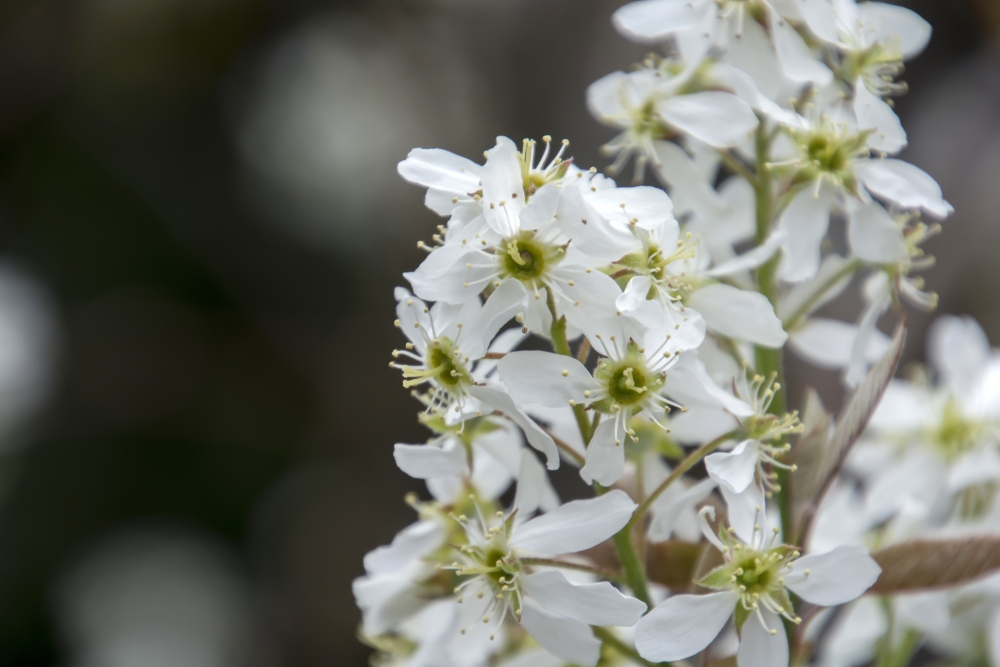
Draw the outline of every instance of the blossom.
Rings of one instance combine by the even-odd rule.
[[[703,382],[703,368],[699,369],[697,359],[684,353],[697,347],[705,336],[705,324],[694,311],[688,311],[685,317],[669,328],[659,328],[647,331],[635,319],[619,314],[593,320],[594,327],[587,334],[595,348],[603,355],[592,372],[576,359],[547,352],[525,351],[508,354],[497,364],[500,378],[516,401],[523,406],[538,405],[553,408],[576,405],[586,406],[607,416],[597,427],[587,448],[587,465],[581,469],[581,476],[589,483],[593,481],[608,485],[618,480],[624,469],[623,441],[626,435],[633,436],[632,419],[640,414],[654,423],[661,423],[666,413],[682,406],[664,395],[668,370],[696,382]]]
[[[798,624],[788,592],[792,592],[807,601],[824,606],[843,604],[857,598],[875,582],[881,570],[862,547],[842,546],[828,553],[803,556],[795,548],[774,543],[779,530],[767,531],[765,526],[758,526],[749,542],[740,541],[729,530],[713,535],[705,517],[714,515],[714,509],[706,506],[701,512],[705,536],[722,554],[725,564],[713,570],[699,584],[716,592],[705,595],[677,595],[665,600],[636,624],[636,648],[645,659],[656,662],[677,660],[691,656],[707,647],[732,617],[741,636],[736,660],[740,667],[782,667],[788,663],[788,644],[781,617]]]
[[[483,624],[498,628],[509,614],[542,646],[555,656],[585,667],[594,667],[599,659],[600,642],[592,636],[587,624],[632,626],[646,610],[646,604],[622,594],[606,582],[582,584],[571,583],[558,569],[536,569],[527,558],[531,555],[557,556],[585,550],[609,538],[626,524],[636,506],[623,491],[616,490],[595,498],[570,502],[549,513],[522,523],[516,522],[516,516],[499,513],[495,519],[487,519],[481,512],[473,521],[458,516],[469,542],[459,550],[460,558],[449,567],[463,582],[455,589],[458,601],[474,607]]]
[[[410,364],[395,362],[390,364],[403,372],[405,387],[429,385],[429,390],[422,398],[429,412],[440,413],[449,424],[495,410],[504,414],[523,429],[530,444],[547,456],[550,466],[558,467],[558,455],[554,442],[499,389],[485,386],[486,375],[495,368],[491,360],[482,361],[490,347],[496,353],[510,349],[521,338],[499,335],[491,342],[498,329],[512,317],[517,307],[517,302],[494,299],[481,306],[478,297],[458,306],[439,302],[430,307],[401,288],[396,289],[398,325],[410,341],[404,350],[395,350],[392,356],[411,360]]]
[[[487,162],[481,172],[481,213],[430,253],[414,273],[404,274],[421,298],[459,305],[474,299],[484,290],[492,290],[486,304],[504,312],[517,304],[523,312],[520,322],[531,332],[546,333],[551,325],[553,309],[575,324],[580,305],[611,300],[621,291],[610,277],[593,269],[595,262],[570,242],[591,233],[586,225],[577,226],[573,237],[567,236],[555,215],[560,202],[561,190],[556,182],[546,182],[539,187],[533,182],[525,183],[525,175],[514,142],[499,136],[497,145],[487,153]],[[629,201],[630,194],[641,199],[644,192],[615,194],[621,201]],[[661,215],[670,216],[669,206]]]

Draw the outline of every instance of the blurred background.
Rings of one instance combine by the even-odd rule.
[[[438,220],[422,206],[422,191],[399,180],[394,167],[413,146],[442,147],[477,159],[496,136],[569,138],[579,165],[604,167],[596,148],[613,135],[587,116],[583,94],[589,82],[640,59],[645,50],[614,35],[608,18],[619,3],[606,0],[3,0],[0,4],[0,666],[185,667],[364,665],[369,651],[354,639],[359,618],[349,591],[364,554],[414,519],[401,497],[416,486],[393,466],[392,443],[424,441],[412,401],[387,363],[390,350],[402,342],[394,328],[392,289],[422,258],[415,241],[428,238]],[[928,248],[940,261],[926,279],[941,296],[941,312],[972,314],[1000,346],[1000,47],[1000,3],[995,0],[906,2],[934,25],[934,40],[905,73],[913,92],[896,103],[912,144],[904,155],[938,179],[957,212]],[[906,359],[920,358],[928,317],[915,315]],[[818,381],[829,408],[841,401],[836,375],[820,372]],[[828,306],[828,313],[854,320],[860,304],[848,298]],[[793,388],[802,385],[803,368],[791,367]],[[559,480],[566,494],[574,494],[572,474]]]

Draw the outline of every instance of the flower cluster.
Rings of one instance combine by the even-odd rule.
[[[821,636],[823,609],[849,603],[869,614],[870,586],[885,595],[893,574],[868,552],[928,529],[992,515],[1000,473],[1000,371],[980,330],[968,321],[944,320],[931,340],[941,383],[893,383],[859,447],[849,413],[834,433],[825,411],[790,411],[781,372],[785,348],[818,368],[835,370],[874,411],[880,371],[892,375],[900,349],[876,327],[882,315],[909,305],[933,310],[937,299],[913,273],[932,264],[920,247],[952,210],[930,175],[892,156],[907,144],[891,99],[906,90],[902,63],[922,51],[931,33],[925,21],[900,6],[842,0],[639,0],[617,10],[612,21],[626,38],[660,47],[640,64],[592,83],[586,101],[597,120],[620,131],[606,147],[613,177],[634,161],[634,182],[626,186],[574,162],[567,142],[498,139],[481,164],[440,149],[414,149],[398,166],[404,180],[426,189],[426,206],[446,220],[422,247],[427,255],[396,291],[397,323],[407,341],[391,362],[423,407],[420,418],[431,434],[426,444],[396,444],[395,460],[404,473],[426,481],[429,499],[407,498],[419,520],[368,556],[353,589],[363,616],[361,638],[375,648],[378,664],[413,667],[648,664],[700,655],[704,663],[735,654],[738,667],[779,667],[808,660],[817,645],[835,662],[853,640],[851,614],[836,617],[833,643]],[[816,314],[852,284],[860,285],[865,304],[852,324]],[[561,503],[547,472],[564,465],[578,470],[581,500]],[[899,664],[899,639],[888,630],[871,641],[887,664]],[[832,223],[847,230],[842,255],[827,241]]]

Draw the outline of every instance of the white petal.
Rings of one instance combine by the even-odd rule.
[[[827,232],[833,195],[832,188],[824,182],[817,194],[812,186],[807,186],[795,196],[780,217],[779,226],[786,231],[787,237],[783,248],[784,252],[779,268],[779,277],[790,282],[796,282],[810,278],[816,273],[820,265],[820,245]]]
[[[954,493],[972,485],[982,484],[1000,479],[1000,456],[993,448],[982,448],[965,455],[953,464],[948,474],[948,487]]]
[[[949,606],[949,593],[945,591],[932,591],[922,593],[896,596],[894,599],[897,623],[902,627],[912,627],[924,633],[932,633],[944,631],[952,618]]]
[[[771,234],[762,244],[705,272],[704,275],[708,277],[720,277],[727,276],[758,267],[770,259],[785,241],[787,233],[780,229]]]
[[[524,208],[520,215],[521,229],[535,230],[551,220],[556,213],[560,198],[560,189],[554,182],[545,185],[536,192]]]
[[[705,460],[706,469],[712,478],[735,493],[742,493],[754,479],[759,452],[759,445],[757,441],[748,439],[739,444],[729,452],[720,452],[709,455]]]
[[[873,585],[881,573],[881,569],[864,547],[853,545],[839,546],[828,553],[801,557],[792,563],[790,573],[785,577],[787,587],[805,600],[822,606],[832,606],[848,602],[860,596]]]
[[[517,479],[517,488],[512,508],[522,517],[530,516],[539,508],[547,491],[548,477],[545,470],[534,455],[525,449],[521,453],[520,469]]]
[[[571,247],[600,262],[613,262],[641,248],[641,243],[627,230],[611,226],[596,209],[584,200],[582,193],[576,188],[566,188],[563,192],[558,205],[558,219],[560,227],[571,240]]]
[[[829,0],[797,0],[797,6],[808,27],[817,37],[833,45],[840,46],[841,42],[838,26],[838,16]]]
[[[680,443],[689,445],[705,443],[715,439],[733,430],[739,426],[738,421],[729,413],[720,407],[696,405],[691,405],[687,411],[676,415],[670,420],[671,436]]]
[[[736,146],[743,143],[759,124],[756,115],[748,104],[733,94],[719,91],[706,91],[673,97],[657,104],[656,110],[663,119],[677,129],[713,147],[722,148]]]
[[[580,469],[580,475],[587,484],[592,484],[596,482],[607,487],[617,481],[623,473],[625,460],[624,445],[621,441],[624,436],[624,428],[619,426],[618,433],[615,432],[615,421],[612,417],[599,424],[586,450],[586,464]]]
[[[693,351],[683,353],[668,374],[666,386],[666,393],[671,396],[676,396],[685,403],[689,401],[705,405],[719,405],[737,417],[749,416],[754,413],[753,408],[730,393],[719,387],[709,375],[704,364]]]
[[[782,346],[787,338],[780,321],[774,313],[773,307],[769,300],[760,293],[743,290],[717,282],[692,292],[688,300],[688,305],[700,313],[711,329],[728,337],[752,342],[764,347],[777,348]]]
[[[518,231],[520,224],[519,215],[524,206],[523,182],[518,159],[518,151],[514,143],[506,137],[498,137],[496,146],[487,152],[487,159],[482,171],[482,198],[483,212],[491,228],[502,236],[511,236]]]
[[[928,355],[933,366],[953,392],[963,397],[969,394],[983,370],[987,366],[991,356],[990,344],[981,326],[971,317],[962,317],[947,315],[937,318],[928,331]]]
[[[875,30],[872,37],[882,43],[889,44],[898,43],[905,60],[915,56],[925,48],[931,36],[932,29],[929,23],[913,11],[900,6],[877,2],[858,4],[859,19],[874,26]]]
[[[908,250],[904,240],[901,227],[895,222],[881,204],[873,201],[866,204],[855,204],[849,207],[849,216],[848,235],[852,250],[861,259],[876,263],[898,263],[908,257]]]
[[[884,635],[888,628],[885,610],[880,599],[873,597],[863,597],[845,609],[834,621],[823,646],[820,665],[835,667],[842,665],[848,667],[867,664],[874,656],[876,642]]]
[[[922,170],[915,166],[900,160],[886,158],[857,161],[855,168],[858,176],[866,188],[874,194],[896,203],[905,208],[919,208],[935,218],[944,218],[954,210],[942,197],[940,187],[934,179]]]
[[[671,496],[669,492],[676,484],[670,487],[657,500],[652,507],[653,519],[646,534],[650,542],[661,542],[669,539],[674,532],[678,532],[678,538],[687,541],[697,541],[700,531],[695,506],[704,501],[717,486],[715,480],[707,477],[680,493]],[[657,484],[646,488],[656,488]]]
[[[478,297],[488,278],[498,273],[498,269],[493,267],[479,266],[468,267],[467,264],[481,265],[483,258],[478,253],[468,250],[456,244],[443,246],[435,250],[426,257],[416,271],[404,273],[404,277],[409,281],[416,295],[431,301],[442,301],[454,304],[461,304]]]
[[[762,609],[762,615],[768,627],[766,629],[754,613],[744,623],[737,656],[737,667],[787,667],[789,660],[788,640],[780,617],[772,612]],[[775,634],[769,633],[771,629],[775,630]]]
[[[550,407],[564,407],[572,400],[584,402],[584,391],[598,389],[597,383],[583,364],[569,356],[540,351],[520,351],[510,353],[498,362],[498,371],[501,379],[519,404],[534,404]]]
[[[380,573],[393,572],[412,563],[430,552],[440,547],[445,536],[443,527],[435,521],[419,521],[405,528],[396,535],[390,545],[380,547],[367,554],[364,558],[365,570],[370,573]]]
[[[550,470],[559,468],[559,456],[558,449],[551,437],[543,430],[525,413],[518,407],[507,393],[495,387],[479,386],[473,386],[468,389],[469,394],[504,414],[524,431],[526,438],[531,446],[545,455],[547,459],[547,466]]]
[[[654,609],[637,623],[635,629],[636,648],[642,657],[652,662],[676,661],[691,656],[707,647],[721,631],[733,613],[738,599],[737,594],[730,592],[721,592],[705,595],[680,595],[669,598]]]
[[[458,338],[462,353],[474,360],[482,358],[499,330],[513,318],[522,309],[528,297],[526,290],[520,281],[509,279],[501,282],[500,286],[494,290],[475,318],[470,321],[462,322],[463,327]]]
[[[696,214],[718,218],[730,213],[730,208],[714,189],[702,177],[696,165],[683,149],[675,143],[664,141],[654,141],[654,148],[659,161],[658,172],[671,188],[671,198],[675,207],[675,216],[694,211]]]
[[[612,21],[619,32],[628,39],[639,42],[653,43],[661,41],[669,35],[690,27],[698,20],[697,3],[678,0],[640,0],[621,7],[613,14]]]
[[[565,661],[584,667],[595,667],[600,657],[601,642],[594,637],[589,625],[550,613],[527,601],[523,606],[520,622],[523,628],[546,650]]]
[[[830,82],[833,76],[831,70],[814,56],[806,43],[790,24],[772,9],[769,13],[773,39],[779,63],[785,75],[791,80],[799,83],[810,82],[818,84],[822,86]]]
[[[593,625],[632,627],[646,611],[645,603],[624,595],[607,582],[588,584],[572,584],[559,570],[544,570],[521,578],[521,585],[524,591],[544,608],[553,613]]]
[[[468,466],[465,448],[455,439],[450,437],[444,446],[396,444],[394,450],[394,456],[397,466],[404,472],[412,477],[419,479],[426,479],[456,475],[466,472]]]
[[[625,526],[637,506],[622,490],[613,490],[605,494],[591,499],[572,501],[542,516],[534,518],[516,529],[510,541],[511,547],[539,553],[555,555],[578,552],[593,547],[614,535]]]
[[[674,220],[672,203],[668,195],[661,189],[649,186],[638,186],[603,190],[585,195],[585,200],[607,220],[621,224],[626,230],[632,222],[641,229],[651,229]]]
[[[780,299],[777,305],[777,312],[784,321],[799,313],[799,317],[808,315],[840,295],[850,282],[852,274],[843,275],[839,280],[818,299],[811,298],[820,286],[828,284],[836,275],[841,273],[848,260],[836,254],[831,254],[824,258],[815,276],[809,280],[795,285]]]
[[[842,321],[823,318],[814,318],[809,320],[801,327],[791,333],[789,345],[798,355],[819,367],[834,370],[846,369],[851,363],[851,352],[858,330],[857,326]]]
[[[887,153],[896,153],[907,145],[906,134],[897,115],[889,105],[879,97],[869,91],[863,80],[859,78],[855,83],[854,108],[859,130],[870,130],[867,143],[871,148]]]
[[[752,543],[755,532],[754,527],[759,524],[764,514],[765,502],[764,494],[756,483],[750,483],[740,494],[732,491],[720,484],[719,490],[727,505],[729,523],[737,536],[745,543]]]
[[[416,148],[411,150],[406,159],[400,162],[397,168],[399,174],[410,183],[447,192],[450,196],[461,195],[468,197],[479,189],[479,185],[481,166],[465,158],[441,149],[426,149]]]

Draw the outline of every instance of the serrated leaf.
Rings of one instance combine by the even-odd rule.
[[[897,325],[888,348],[882,358],[870,369],[863,382],[851,396],[838,419],[833,433],[830,438],[819,479],[820,483],[812,503],[807,506],[804,519],[805,523],[799,536],[803,536],[813,513],[839,473],[848,455],[868,424],[895,372],[905,343],[906,323],[904,317]]]
[[[806,395],[801,420],[803,429],[794,445],[790,462],[795,464],[798,468],[794,475],[791,487],[792,499],[795,516],[799,516],[803,510],[812,502],[819,490],[822,475],[826,469],[825,463],[831,431],[832,414],[827,412],[817,392],[811,387],[806,389]]]
[[[870,554],[883,570],[880,577],[867,593],[881,595],[914,592],[921,590],[959,585],[983,576],[1000,568],[1000,536],[976,536],[956,539],[928,539],[914,540],[886,547]]]
[[[697,572],[697,567],[703,558],[703,552],[710,547],[703,543],[692,543],[675,540],[669,540],[664,542],[647,545],[647,575],[650,580],[663,585],[675,591],[684,590],[689,588]]]

